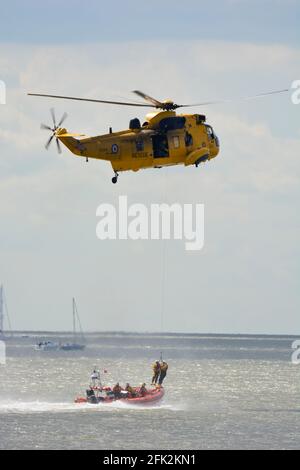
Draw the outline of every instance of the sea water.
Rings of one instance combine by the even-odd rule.
[[[6,341],[7,356],[6,365],[0,365],[0,449],[248,449],[296,449],[300,447],[300,367],[291,362],[293,336],[239,336],[171,334],[165,335],[111,333],[87,335],[87,348],[83,351],[35,351],[33,346],[38,341],[47,339],[64,342],[71,340],[67,335],[30,333],[26,338],[19,334]],[[117,402],[103,405],[75,404],[73,399],[78,395],[84,395],[93,367],[100,370],[103,382],[109,384],[130,382],[133,386],[146,382],[149,387],[152,374],[151,366],[154,360],[160,359],[160,352],[170,365],[165,384],[165,398],[154,406],[135,406]]]

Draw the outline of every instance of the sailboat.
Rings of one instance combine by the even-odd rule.
[[[73,312],[73,342],[70,342],[61,344],[60,349],[67,351],[78,350],[82,350],[85,348],[85,344],[83,344],[84,338],[77,307],[76,302],[74,296],[72,300]],[[79,327],[80,333],[78,333],[77,334],[76,327],[76,320],[77,320]],[[80,334],[81,339],[81,343],[78,343],[76,340],[78,336],[78,334]]]
[[[35,350],[38,351],[57,351],[59,348],[59,343],[48,340],[49,341],[41,341],[37,343],[34,347]]]
[[[4,288],[2,284],[0,287],[0,339],[5,337],[4,324],[4,319],[6,315],[8,325],[10,332],[10,336],[12,336],[12,330],[8,313],[7,305],[6,300],[4,293]],[[6,310],[6,314],[5,316],[5,312]]]

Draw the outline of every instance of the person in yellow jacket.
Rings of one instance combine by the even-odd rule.
[[[127,391],[129,395],[129,397],[135,397],[137,395],[135,389],[128,383],[127,382],[125,389],[125,391]]]
[[[168,366],[167,362],[163,361],[162,361],[160,365],[160,372],[159,381],[159,385],[163,385],[162,384],[167,374]]]
[[[122,388],[119,383],[118,381],[115,386],[113,388],[113,392],[116,398],[121,398],[122,396]]]
[[[160,372],[160,365],[159,361],[155,361],[153,365],[152,364],[153,374],[152,381],[152,385],[156,384],[158,380]]]

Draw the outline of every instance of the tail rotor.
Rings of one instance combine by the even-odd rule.
[[[42,123],[41,125],[41,129],[51,131],[51,133],[50,137],[46,143],[45,146],[46,150],[48,150],[53,139],[54,137],[56,140],[56,144],[58,153],[61,154],[61,149],[59,140],[56,133],[57,131],[61,126],[67,117],[67,113],[64,113],[57,125],[56,122],[55,112],[53,108],[51,108],[50,110],[51,118],[52,116],[53,127],[46,125]]]

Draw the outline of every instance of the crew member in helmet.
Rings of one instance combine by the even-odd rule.
[[[115,396],[115,398],[120,398],[122,397],[121,390],[122,392],[122,388],[119,383],[118,381],[115,386],[113,388],[113,392]]]
[[[157,360],[152,366],[153,371],[152,384],[153,385],[157,383],[159,377],[160,371],[160,362]]]
[[[159,381],[159,385],[163,385],[162,384],[166,376],[168,368],[168,366],[167,362],[163,361],[162,361],[160,365],[160,372]]]
[[[140,388],[139,393],[141,397],[142,395],[142,397],[146,395],[147,394],[146,383],[143,383]]]
[[[136,396],[136,392],[132,386],[128,383],[127,382],[125,389],[125,391],[127,391],[129,395],[129,397],[134,397]]]

